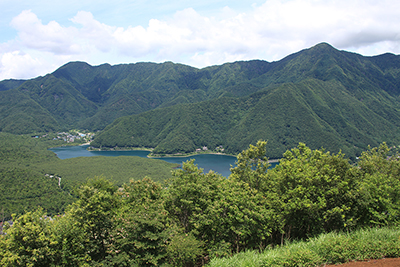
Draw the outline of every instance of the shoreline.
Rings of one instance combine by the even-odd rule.
[[[205,152],[203,151],[199,153],[198,152],[188,153],[165,154],[152,154],[151,152],[155,149],[153,148],[137,147],[134,147],[130,148],[114,148],[106,149],[94,148],[88,149],[86,150],[93,151],[130,151],[137,150],[148,151],[150,152],[148,156],[147,154],[147,158],[169,158],[188,157],[200,155],[220,155],[224,156],[237,157],[238,153],[237,155],[223,153],[221,152]],[[269,159],[268,162],[271,163],[275,163],[279,162],[280,159]],[[84,144],[81,145],[90,145],[86,143]]]
[[[146,157],[151,158],[165,158],[182,157],[189,157],[199,155],[218,155],[234,157],[235,157],[236,159],[237,155],[226,154],[218,152],[211,152],[209,153],[201,153],[183,154],[166,154],[163,156],[158,156],[150,155],[150,154]],[[280,159],[268,159],[268,163],[278,163]]]
[[[151,155],[149,153],[148,157],[151,158],[159,158],[176,157],[187,157],[199,155],[221,155],[226,156],[237,157],[237,155],[228,154],[217,152],[208,152],[210,153],[205,152],[203,153],[196,153],[174,154],[167,154],[159,155],[161,154]]]
[[[135,150],[148,151],[152,152],[154,148],[137,147],[133,148],[112,148],[108,149],[94,148],[89,146],[87,149],[87,150],[92,151],[131,151]],[[90,143],[88,144],[84,144],[86,145],[90,145]]]

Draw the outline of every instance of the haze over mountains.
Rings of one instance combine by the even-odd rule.
[[[160,64],[148,63],[91,66],[83,62],[72,62],[45,76],[29,80],[6,80],[0,82],[0,130],[17,134],[48,131],[56,131],[73,128],[93,130],[102,130],[91,145],[99,147],[153,147],[155,153],[164,154],[190,152],[204,146],[212,148],[222,145],[227,153],[237,153],[260,139],[268,140],[268,156],[272,158],[281,156],[284,151],[295,146],[300,142],[304,142],[311,148],[323,147],[332,152],[341,150],[352,158],[369,145],[376,146],[385,140],[390,146],[400,144],[400,56],[388,54],[370,57],[338,50],[324,42],[311,48],[292,54],[277,62],[269,62],[258,60],[229,63],[200,69],[170,62]]]

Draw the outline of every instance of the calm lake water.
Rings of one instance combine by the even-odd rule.
[[[205,173],[207,173],[212,170],[226,177],[230,176],[230,170],[231,166],[235,167],[236,157],[232,156],[222,155],[203,154],[187,157],[171,157],[157,158],[171,163],[176,163],[181,164],[186,161],[191,159],[195,159],[195,164],[197,164],[199,168],[203,168]],[[64,147],[60,147],[48,149],[57,154],[60,159],[64,159],[78,157],[103,156],[132,156],[147,157],[149,151],[136,150],[124,151],[89,151],[85,149],[89,146],[68,146]],[[277,163],[271,163],[273,168]]]

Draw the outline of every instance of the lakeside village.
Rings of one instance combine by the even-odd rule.
[[[36,138],[47,138],[57,141],[55,140],[60,140],[69,143],[89,144],[93,139],[95,135],[94,133],[89,132],[85,132],[73,130],[71,130],[67,132],[49,133],[42,135],[36,135],[31,137]]]

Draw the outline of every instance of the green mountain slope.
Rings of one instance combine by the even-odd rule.
[[[25,94],[15,89],[1,92],[0,103],[0,131],[18,134],[27,133],[49,131],[53,131],[61,127],[60,126],[56,119],[52,117],[52,114],[31,98]]]
[[[74,126],[80,120],[95,114],[97,108],[96,105],[86,98],[75,88],[70,84],[59,79],[52,75],[48,75],[26,82],[17,89],[18,91],[23,93],[28,96],[51,114],[57,121],[61,125],[68,128]]]
[[[7,80],[0,81],[0,91],[4,91],[16,88],[18,87],[26,81],[24,80],[9,79]]]
[[[306,142],[309,146],[317,148],[322,147],[335,152],[341,149],[347,154],[354,156],[356,152],[370,145],[375,145],[384,140],[396,143],[399,139],[399,115],[397,110],[393,110],[384,116],[377,113],[369,107],[349,94],[341,84],[335,81],[322,82],[314,79],[309,79],[296,84],[292,83],[284,84],[263,95],[236,126],[232,129],[227,137],[231,144],[236,140],[238,145],[232,151],[239,151],[248,144],[261,139],[269,141],[270,157],[280,157],[284,151],[300,142]],[[387,106],[381,105],[375,109],[383,109]],[[391,122],[397,120],[396,125]]]
[[[95,138],[91,145],[98,147],[135,147],[146,146],[155,148],[154,153],[164,154],[191,152],[204,146],[211,148],[221,145],[230,153],[236,153],[244,149],[249,144],[261,139],[269,141],[269,157],[280,157],[283,152],[302,141],[313,147],[324,147],[329,150],[336,152],[340,149],[352,156],[369,145],[376,145],[385,140],[395,143],[400,141],[400,120],[398,110],[389,107],[384,103],[376,101],[376,106],[367,105],[350,94],[342,84],[336,81],[323,82],[315,79],[309,79],[298,83],[287,83],[277,86],[271,87],[247,97],[239,98],[221,98],[200,103],[179,105],[168,108],[155,110],[118,119]],[[388,101],[394,101],[390,95],[384,94]],[[373,110],[387,110],[384,112],[377,112]]]

